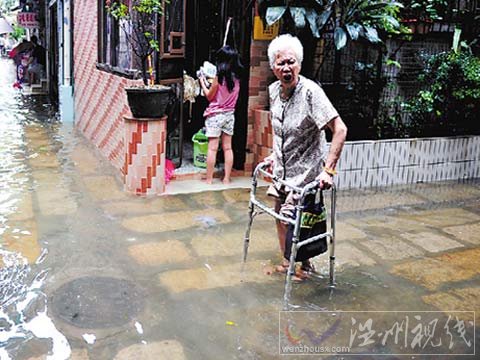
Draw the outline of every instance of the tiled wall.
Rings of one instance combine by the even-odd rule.
[[[254,132],[252,149],[254,154],[254,161],[256,165],[260,162],[271,153],[273,137],[271,121],[270,120],[270,112],[267,110],[262,110],[258,109],[254,111],[254,124],[253,128]]]
[[[157,195],[162,194],[165,190],[165,158],[166,128],[167,116],[160,119],[145,121],[132,118],[127,118],[125,122],[126,131],[124,140],[127,146],[123,171],[125,175],[125,189],[130,192],[139,195]]]
[[[79,131],[98,148],[102,155],[109,159],[113,166],[121,172],[124,161],[124,127],[123,116],[129,114],[124,87],[135,82],[97,69],[97,18],[96,11],[98,2],[94,0],[84,0],[76,3],[74,17],[75,21],[74,28],[74,48],[75,104],[76,126]]]
[[[459,136],[459,137],[402,139],[371,141],[346,142],[338,167],[339,172],[336,181],[339,188],[352,188],[386,186],[397,184],[408,184],[420,182],[427,182],[473,178],[480,178],[480,136]]]

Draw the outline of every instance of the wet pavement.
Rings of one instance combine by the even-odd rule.
[[[280,261],[273,220],[266,215],[259,215],[254,222],[248,261],[243,270],[241,264],[249,195],[249,189],[232,189],[146,198],[126,194],[118,175],[72,127],[58,121],[45,98],[26,98],[10,87],[12,77],[3,58],[0,63],[0,127],[2,132],[0,175],[0,359],[275,359],[302,344],[320,355],[319,345],[350,346],[350,352],[363,359],[426,358],[462,358],[460,354],[472,354],[476,339],[473,311],[480,310],[480,180],[411,185],[371,190],[339,191],[337,206],[337,288],[331,292],[328,286],[328,256],[322,255],[314,260],[319,274],[293,286],[292,312],[282,313],[284,277],[270,271]],[[389,333],[393,323],[404,324],[405,328]],[[322,358],[342,358],[342,355],[330,355]],[[346,318],[346,311],[357,312]],[[405,320],[411,321],[408,332]],[[390,333],[388,341],[380,342]]]

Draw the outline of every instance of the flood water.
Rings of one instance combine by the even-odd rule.
[[[428,358],[471,358],[476,340],[473,311],[479,311],[480,215],[480,182],[476,180],[399,187],[388,189],[339,192],[338,201],[336,287],[333,291],[328,287],[328,255],[314,259],[318,274],[293,286],[290,312],[283,312],[284,275],[272,272],[274,265],[280,263],[273,219],[261,214],[254,221],[248,261],[242,269],[243,236],[247,222],[249,189],[238,189],[144,198],[125,193],[119,175],[71,125],[61,123],[46,97],[25,97],[12,87],[14,72],[9,60],[1,59],[0,64],[0,234],[0,359],[276,359],[295,350],[297,355],[310,351],[325,358],[342,358],[346,346],[361,359]]]

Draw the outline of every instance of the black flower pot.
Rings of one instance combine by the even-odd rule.
[[[154,87],[138,87],[126,88],[128,103],[133,116],[137,118],[159,118],[165,116],[167,107],[172,96],[172,91],[170,87],[166,86],[156,86]]]

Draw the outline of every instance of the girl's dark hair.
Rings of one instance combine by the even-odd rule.
[[[235,78],[239,79],[243,70],[243,65],[241,64],[238,52],[233,48],[227,45],[219,49],[216,54],[216,61],[218,82],[222,85],[225,78],[226,82],[228,91],[232,92],[235,86],[234,79]]]

